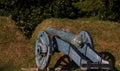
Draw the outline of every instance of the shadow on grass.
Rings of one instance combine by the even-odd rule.
[[[50,71],[68,71],[72,71],[78,68],[80,68],[66,55],[65,55],[61,57],[60,58],[56,63],[53,68],[50,68]],[[60,67],[60,70],[59,69]]]
[[[5,66],[0,66],[0,71],[21,71],[21,69],[19,68],[14,67],[9,65]]]
[[[75,70],[79,68],[67,55],[65,55],[61,57],[60,58],[56,63],[53,68],[50,68],[50,71],[71,71]],[[102,52],[98,54],[100,54],[100,55],[103,59],[108,61],[111,62],[113,67],[112,70],[87,70],[90,71],[119,71],[115,66],[115,60],[116,62],[115,58],[111,53],[107,52]],[[60,68],[60,70],[55,70],[58,68]]]
[[[115,58],[111,53],[107,52],[100,52],[99,54],[102,58],[103,59],[108,61],[111,62],[113,67],[112,70],[87,70],[90,71],[119,71],[115,66],[115,62],[116,62]]]
[[[113,69],[110,71],[119,71],[115,66],[115,62],[116,62],[115,58],[111,53],[107,52],[101,52],[100,55],[102,58],[112,63],[113,65]]]

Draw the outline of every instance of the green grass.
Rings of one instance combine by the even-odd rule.
[[[7,67],[2,67],[1,66],[0,71],[22,71],[21,68],[18,68],[9,66]]]

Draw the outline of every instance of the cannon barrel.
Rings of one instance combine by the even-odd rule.
[[[81,41],[80,40],[80,36],[78,35],[76,35],[71,32],[67,30],[68,31],[62,30],[58,30],[52,27],[48,27],[47,31],[50,33],[60,37],[60,38],[65,40],[73,44],[74,46],[79,47],[80,47]]]
[[[59,36],[61,38],[66,40],[70,42],[75,38],[75,35],[72,33],[68,31],[60,30],[58,30],[52,27],[48,27],[47,31],[52,34]]]

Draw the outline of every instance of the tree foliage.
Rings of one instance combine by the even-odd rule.
[[[32,33],[37,25],[38,24],[43,20],[47,18],[53,17],[60,18],[74,18],[78,16],[76,14],[74,8],[72,5],[72,3],[76,1],[77,0],[1,0],[0,3],[0,15],[3,16],[8,16],[14,19],[17,23],[17,24],[19,27],[27,37],[30,37]]]
[[[106,20],[112,20],[116,21],[120,19],[120,0],[0,0],[0,16],[6,16],[10,17],[16,21],[17,22],[16,24],[27,37],[30,37],[36,26],[42,21],[47,18],[55,17],[56,18],[70,18],[72,19],[80,17],[86,17],[95,16],[99,16],[99,19]]]
[[[120,19],[120,16],[119,18],[120,12],[119,14],[120,10],[120,0],[103,0],[103,2],[104,6],[105,4],[104,9],[102,13],[103,15],[103,19],[109,20],[113,20],[116,21]]]
[[[103,2],[102,4],[101,0],[80,0],[79,2],[75,3],[73,3],[74,6],[79,9],[79,13],[82,14],[84,13],[85,15],[82,16],[88,16],[86,15],[91,16],[93,16],[99,14],[103,8]]]
[[[111,20],[116,21],[120,19],[119,14],[120,16],[119,11],[120,13],[120,0],[79,0],[78,2],[74,3],[73,2],[74,7],[78,8],[79,12],[79,14],[86,17],[87,15],[87,17],[90,16],[99,16],[99,19],[106,20]]]

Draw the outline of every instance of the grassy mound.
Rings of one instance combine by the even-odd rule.
[[[76,34],[78,34],[80,31],[85,30],[89,31],[93,39],[95,47],[95,50],[98,52],[108,52],[112,54],[115,58],[116,62],[116,66],[119,70],[120,68],[120,46],[119,48],[120,44],[120,23],[105,21],[107,22],[103,21],[90,21],[84,20],[84,21],[80,19],[76,20],[60,19],[55,19],[51,18],[53,19],[48,19],[44,21],[36,27],[36,28],[32,36],[31,41],[34,46],[35,42],[35,41],[38,34],[41,30],[45,30],[48,26],[51,26],[58,29],[64,28],[65,29],[70,29],[71,31],[72,32]],[[55,62],[57,58],[58,60],[58,56],[60,56],[60,54],[55,56],[54,56],[51,61],[51,64],[49,65],[53,65],[55,63],[54,60]]]
[[[34,49],[29,42],[28,39],[25,38],[25,36],[23,36],[21,32],[20,32],[15,24],[15,22],[9,18],[5,17],[0,17],[0,71],[4,70],[4,68],[13,67],[30,67],[35,65],[34,60],[34,55],[33,51]],[[6,68],[5,70],[7,70]]]

